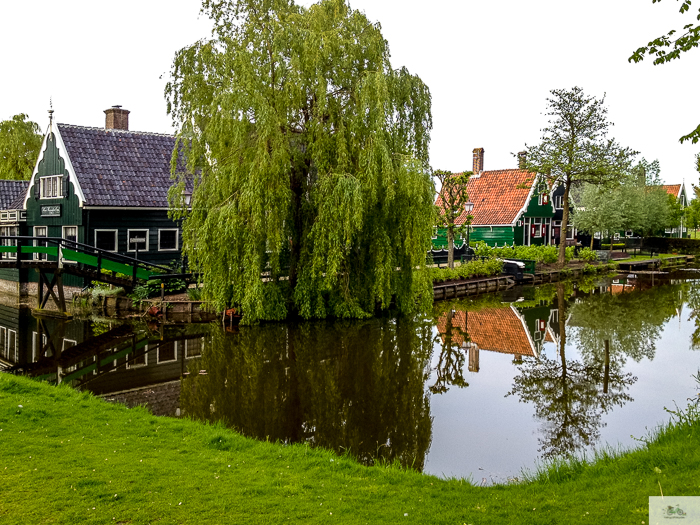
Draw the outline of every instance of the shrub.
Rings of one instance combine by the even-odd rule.
[[[444,281],[462,279],[467,279],[475,277],[498,275],[502,274],[503,261],[498,259],[489,259],[485,260],[476,260],[465,263],[453,269],[445,268],[431,268],[433,282],[440,281]]]
[[[588,247],[586,247],[579,250],[578,255],[578,259],[584,261],[593,261],[597,260],[597,256],[596,252]]]

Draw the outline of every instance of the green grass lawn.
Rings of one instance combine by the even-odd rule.
[[[245,438],[228,429],[182,419],[156,418],[143,409],[128,409],[64,387],[56,387],[0,373],[0,524],[86,523],[161,524],[249,523],[254,524],[312,523],[375,524],[482,524],[647,523],[649,495],[700,495],[700,423],[696,417],[681,418],[631,453],[602,455],[593,465],[577,460],[546,468],[519,484],[479,488],[461,480],[444,480],[391,466],[362,467],[350,458],[304,446],[267,443]]]

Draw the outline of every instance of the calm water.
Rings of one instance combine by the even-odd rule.
[[[28,312],[0,305],[0,364],[22,368],[23,373],[55,382],[71,382],[74,386],[130,405],[146,403],[156,414],[220,421],[251,437],[285,442],[303,442],[353,454],[362,461],[394,460],[433,475],[470,477],[478,483],[503,481],[556,455],[587,452],[601,446],[632,446],[651,429],[669,419],[664,407],[684,406],[697,392],[694,377],[700,366],[700,322],[693,313],[700,310],[700,282],[689,280],[646,281],[621,279],[590,284],[556,284],[437,305],[431,315],[412,320],[386,318],[363,321],[279,324],[223,329],[220,325],[194,324],[165,325],[126,324],[111,320],[60,321],[35,319]]]

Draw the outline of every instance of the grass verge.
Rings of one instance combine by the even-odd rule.
[[[648,495],[660,495],[660,486],[665,495],[695,495],[700,493],[700,425],[696,416],[682,416],[642,444],[639,450],[619,454],[603,453],[591,464],[579,459],[546,466],[522,483],[481,488],[460,480],[444,480],[388,465],[365,467],[348,458],[306,446],[267,443],[245,438],[226,428],[185,420],[154,417],[144,409],[128,409],[64,387],[53,387],[24,378],[0,374],[0,467],[1,477],[0,523],[131,523],[231,523],[468,524],[647,523]]]

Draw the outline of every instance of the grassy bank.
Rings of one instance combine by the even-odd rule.
[[[607,454],[594,463],[575,462],[549,467],[522,484],[479,488],[459,480],[444,480],[392,467],[362,467],[350,459],[302,445],[287,446],[250,440],[223,428],[183,420],[154,417],[142,409],[127,409],[63,387],[52,387],[31,380],[0,374],[0,523],[325,523],[478,524],[511,523],[623,523],[638,524],[647,522],[648,495],[659,495],[661,486],[665,495],[695,495],[700,493],[700,425],[696,418],[680,418],[636,451],[616,457]]]

